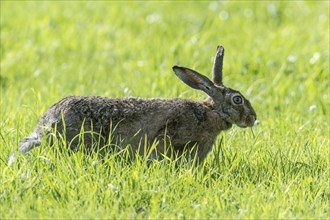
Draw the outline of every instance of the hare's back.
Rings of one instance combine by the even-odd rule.
[[[104,97],[96,96],[70,96],[64,98],[50,107],[43,115],[40,120],[40,125],[52,125],[56,123],[61,124],[64,120],[67,125],[75,126],[75,124],[81,124],[82,121],[88,120],[93,122],[102,121],[102,120],[106,123],[105,119],[112,118],[120,117],[119,115],[120,113],[119,108],[123,108],[122,104],[120,99],[113,99]]]
[[[70,96],[64,98],[50,107],[43,115],[40,120],[40,125],[52,125],[56,124],[61,125],[65,120],[66,126],[79,127],[82,122],[86,123],[92,122],[94,126],[99,127],[97,126],[107,127],[111,123],[115,125],[124,119],[127,121],[134,121],[141,120],[141,117],[149,117],[157,112],[166,110],[163,108],[168,108],[173,110],[174,103],[171,105],[164,105],[164,100],[160,99],[147,99],[130,97],[126,98],[111,98],[96,96]]]
[[[153,137],[163,127],[177,132],[183,129],[191,132],[196,129],[201,130],[195,127],[196,125],[205,124],[207,119],[206,114],[207,110],[206,107],[191,100],[179,99],[156,99],[130,98],[110,98],[95,96],[71,96],[63,99],[56,103],[47,110],[41,118],[39,125],[44,126],[49,126],[54,127],[56,123],[57,128],[64,128],[64,121],[66,129],[76,130],[80,129],[82,125],[88,129],[92,124],[93,130],[101,131],[105,134],[109,132],[110,126],[116,126],[118,132],[122,130],[122,133],[130,134],[135,133],[140,130]]]

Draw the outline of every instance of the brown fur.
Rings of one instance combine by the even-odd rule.
[[[230,128],[231,124],[223,120],[217,112],[212,108],[212,104],[206,105],[202,103],[186,99],[150,99],[134,98],[112,99],[103,97],[91,96],[87,97],[75,96],[71,96],[63,99],[49,108],[42,117],[36,131],[40,137],[52,131],[55,127],[60,134],[65,134],[68,144],[75,138],[75,141],[70,144],[73,149],[79,144],[77,136],[83,126],[84,132],[84,145],[88,147],[93,147],[93,142],[101,147],[107,143],[111,131],[114,145],[125,145],[130,144],[134,150],[138,150],[141,141],[145,138],[150,145],[156,138],[158,141],[158,150],[163,154],[164,148],[165,134],[175,151],[183,150],[187,143],[204,147],[199,149],[199,159],[203,159],[211,148],[219,132]],[[89,130],[102,135],[101,144],[98,139],[97,135],[93,135],[95,140],[88,134]],[[63,125],[63,118],[65,122]]]
[[[222,62],[224,54],[223,47],[218,46],[213,69],[213,83],[206,77],[188,68],[176,66],[173,67],[174,72],[181,80],[192,88],[201,90],[208,94],[209,98],[203,101],[196,101],[188,99],[159,99],[125,98],[118,99],[95,96],[72,96],[64,98],[49,108],[41,118],[39,123],[32,135],[26,138],[19,144],[21,153],[24,153],[41,144],[41,137],[50,133],[56,128],[57,137],[64,137],[70,147],[75,151],[82,142],[88,149],[97,150],[102,146],[117,145],[123,147],[130,145],[133,151],[144,154],[144,142],[149,146],[155,143],[158,153],[173,153],[170,151],[166,152],[166,147],[171,146],[174,153],[182,155],[184,150],[191,151],[196,154],[200,162],[206,157],[220,132],[229,129],[233,123],[241,127],[253,126],[256,119],[256,114],[251,105],[239,92],[224,86],[222,82]],[[80,136],[83,128],[84,137]],[[12,153],[10,161],[14,158]]]

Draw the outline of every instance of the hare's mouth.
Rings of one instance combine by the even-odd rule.
[[[238,127],[242,128],[246,128],[249,127],[245,125],[241,125],[237,124]]]
[[[245,119],[244,117],[244,122],[242,123],[237,123],[237,126],[242,127],[240,128],[253,127],[254,125],[256,120],[256,116],[252,115],[247,116]]]

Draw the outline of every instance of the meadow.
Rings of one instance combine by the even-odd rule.
[[[328,219],[330,215],[330,132],[329,25],[329,1],[204,1],[200,2],[172,1],[159,2],[129,1],[125,2],[107,1],[1,1],[1,11],[0,134],[0,219]],[[260,123],[251,130],[235,126],[227,132],[221,133],[212,151],[201,166],[196,167],[186,163],[176,163],[170,160],[148,162],[142,157],[130,162],[115,155],[109,155],[101,162],[97,156],[87,156],[80,152],[73,154],[58,150],[56,145],[51,148],[45,143],[24,156],[19,156],[12,167],[7,166],[8,157],[13,150],[17,150],[18,142],[32,132],[40,117],[53,103],[68,95],[97,95],[111,97],[121,97],[125,96],[206,99],[205,93],[188,88],[171,72],[174,64],[190,67],[210,77],[215,48],[220,44],[225,47],[224,70],[224,84],[240,91],[250,100],[256,111]]]

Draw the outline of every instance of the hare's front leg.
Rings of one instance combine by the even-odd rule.
[[[196,160],[197,164],[201,164],[207,156],[208,154],[211,150],[214,143],[214,140],[207,140],[204,142],[190,142],[185,145],[181,146],[180,148],[176,147],[178,149],[184,149],[182,152],[186,158],[187,161]]]
[[[217,136],[209,136],[201,142],[199,143],[198,154],[198,158],[200,163],[202,163],[207,156],[212,150],[212,148],[216,141]]]

